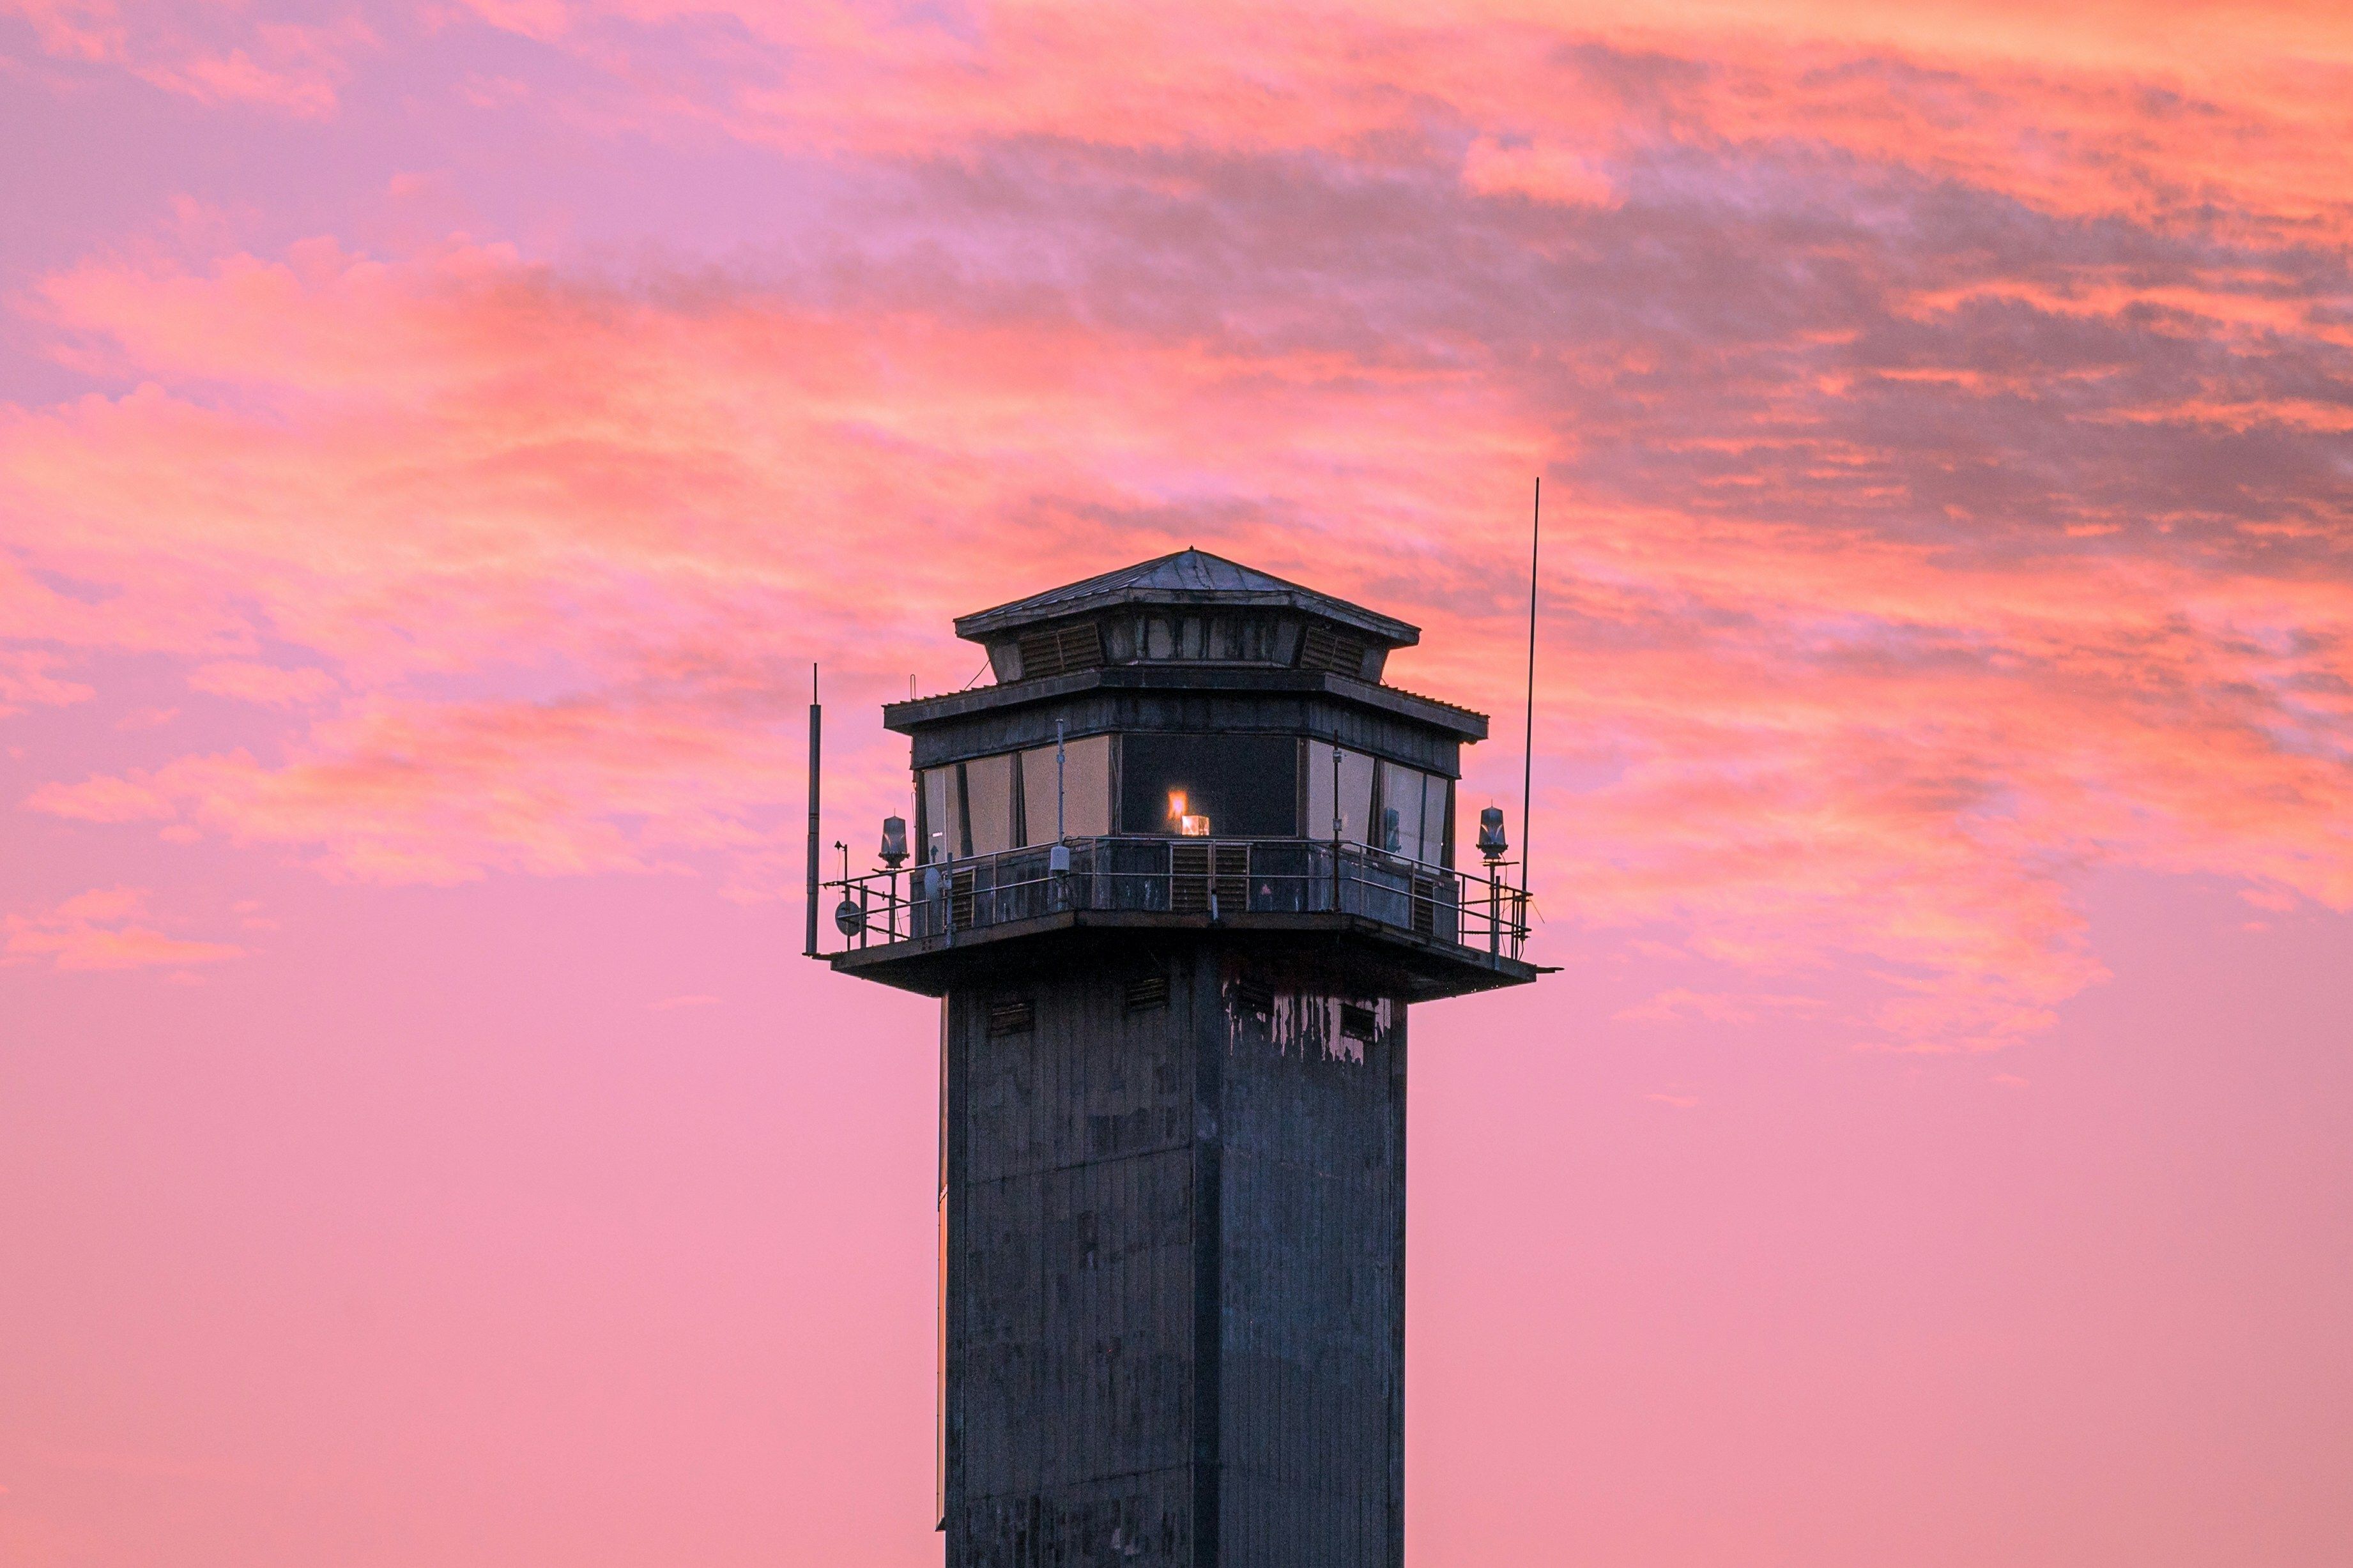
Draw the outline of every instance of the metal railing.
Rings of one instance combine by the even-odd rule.
[[[1527,893],[1502,879],[1511,862],[1501,862],[1485,875],[1461,872],[1345,841],[1291,838],[1205,838],[1125,836],[1082,838],[895,870],[875,870],[823,883],[840,893],[834,922],[852,949],[944,937],[1071,910],[1124,910],[1219,917],[1244,913],[1342,913],[1359,916],[1475,952],[1519,958],[1527,934]]]

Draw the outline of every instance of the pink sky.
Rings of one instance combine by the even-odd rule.
[[[2300,1565],[2353,1555],[2353,23],[2340,4],[1384,4],[1343,7],[508,1],[298,9],[260,0],[0,0],[0,1526],[6,1568],[365,1568],[932,1563],[933,1009],[797,959],[806,668],[827,671],[829,832],[863,847],[906,783],[876,704],[975,674],[953,615],[1192,543],[1365,602],[1426,628],[1391,679],[1499,716],[1463,787],[1516,810],[1527,481],[1548,498],[1534,830],[1546,984],[1417,1015],[1409,1238],[1409,1555],[1438,1564]]]

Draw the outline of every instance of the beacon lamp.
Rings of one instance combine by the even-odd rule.
[[[1488,921],[1490,954],[1500,954],[1502,925],[1502,889],[1499,867],[1509,847],[1504,827],[1504,813],[1500,807],[1490,806],[1482,810],[1477,845],[1488,868],[1489,894]]]
[[[1501,860],[1508,851],[1509,847],[1505,832],[1504,814],[1501,808],[1490,806],[1482,810],[1477,842],[1479,852],[1491,866]]]
[[[906,820],[902,816],[888,816],[883,819],[881,840],[877,856],[890,873],[885,907],[885,927],[890,940],[897,940],[898,872],[909,857]]]

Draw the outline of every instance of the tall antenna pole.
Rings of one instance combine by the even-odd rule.
[[[1541,474],[1535,478],[1532,528],[1530,595],[1525,724],[1524,735],[1524,765],[1522,855],[1522,890],[1524,895],[1529,889],[1533,728],[1533,702],[1537,622],[1537,566],[1541,523]]]
[[[819,801],[821,707],[818,701],[818,666],[812,662],[812,700],[810,705],[807,783],[808,803],[806,891],[807,897],[805,955],[813,958],[818,954]]]

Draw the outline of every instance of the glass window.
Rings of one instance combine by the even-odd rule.
[[[920,862],[928,863],[966,854],[960,829],[961,802],[955,784],[955,767],[952,766],[923,770],[923,843],[917,848]]]
[[[1111,737],[1100,735],[1068,742],[1063,748],[1060,803],[1064,837],[1101,837],[1111,833]],[[1047,844],[1054,841],[1056,816],[1056,748],[1049,746],[1022,752],[1026,839],[1029,844]]]
[[[1296,834],[1298,743],[1294,738],[1282,735],[1131,733],[1121,738],[1121,831],[1138,834],[1175,834],[1190,831],[1232,837],[1289,837]]]
[[[963,764],[972,855],[991,855],[1014,847],[1014,758],[1010,753],[973,759]]]
[[[1338,779],[1341,806],[1342,837],[1348,842],[1369,843],[1372,785],[1375,773],[1374,758],[1338,749]],[[1332,836],[1335,747],[1322,742],[1309,742],[1306,748],[1308,819],[1303,829],[1304,837],[1327,839]]]
[[[1453,860],[1450,836],[1451,781],[1436,774],[1424,774],[1423,858],[1432,864],[1451,867]]]
[[[1022,802],[1022,842],[1026,845],[1051,844],[1056,838],[1057,780],[1055,750],[1051,746],[1019,753]]]
[[[1423,860],[1423,775],[1419,771],[1383,761],[1381,764],[1381,805],[1384,813],[1394,810],[1397,814],[1398,854],[1413,860]]]

